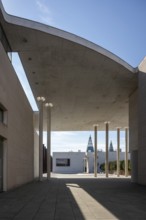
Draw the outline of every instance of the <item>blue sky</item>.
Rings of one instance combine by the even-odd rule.
[[[146,54],[146,46],[145,42],[146,36],[146,0],[77,0],[17,0],[2,0],[3,3],[7,12],[14,15],[26,18],[50,25],[64,30],[78,35],[87,39],[109,50],[117,55],[126,61],[134,67],[138,65]]]
[[[146,54],[146,0],[72,0],[9,0],[2,0],[7,13],[17,16],[33,20],[62,29],[80,36],[101,46],[115,54],[124,60],[132,66],[137,67]],[[74,150],[85,150],[87,145],[88,140],[90,133],[94,137],[92,132],[76,133],[72,132],[68,133],[64,132],[60,133],[53,132],[52,137],[52,150],[57,151]],[[104,150],[105,140],[104,133],[100,131],[99,140],[99,148]],[[19,63],[15,61],[20,76],[23,80],[24,77]],[[115,148],[116,146],[116,134],[112,132],[110,138],[113,142]],[[124,134],[122,131],[121,138],[121,147],[124,148]],[[30,93],[27,84],[25,88],[26,93]]]

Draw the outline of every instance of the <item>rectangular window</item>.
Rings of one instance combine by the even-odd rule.
[[[4,124],[7,124],[7,111],[5,107],[0,103],[0,122]]]
[[[56,159],[56,166],[70,166],[70,159],[66,158],[60,158]]]
[[[4,120],[4,110],[0,108],[0,122],[2,122],[3,124]]]

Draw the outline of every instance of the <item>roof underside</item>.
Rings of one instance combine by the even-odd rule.
[[[85,130],[89,130],[93,129],[93,124],[99,124],[99,128],[100,130],[104,129],[104,122],[109,120],[111,129],[128,126],[128,111],[129,95],[137,88],[137,73],[127,64],[114,55],[100,47],[74,35],[33,22],[27,21],[7,15],[9,19],[9,23],[5,22],[1,16],[2,24],[7,37],[13,51],[18,52],[31,87],[35,98],[39,96],[44,96],[48,102],[52,102],[54,106],[52,110],[52,129],[56,131]]]

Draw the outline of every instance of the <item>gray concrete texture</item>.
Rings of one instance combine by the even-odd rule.
[[[103,48],[78,36],[66,32],[46,25],[12,16],[8,15],[3,10],[0,14],[0,20],[13,52],[18,51],[21,60],[35,98],[38,96],[44,96],[48,102],[52,102],[54,106],[52,112],[52,130],[59,131],[88,130],[92,130],[95,123],[100,125],[98,129],[101,130],[105,129],[104,121],[111,121],[110,129],[114,129],[119,126],[123,128],[128,125],[128,108],[129,96],[137,87],[137,80],[138,70],[133,68],[121,59]],[[46,122],[46,116],[44,113],[44,122]],[[46,123],[44,123],[44,129],[46,129]],[[36,119],[39,118],[37,114]]]
[[[4,142],[3,151],[4,152],[3,159],[3,189],[8,190],[15,187],[28,182],[32,181],[34,176],[33,171],[34,150],[33,148],[34,144],[33,129],[33,112],[20,83],[16,75],[9,59],[5,51],[1,42],[0,43],[0,56],[1,60],[0,65],[0,103],[5,107],[6,111],[6,115],[7,115],[5,123],[0,123],[0,135],[4,138]]]
[[[54,175],[49,181],[45,180],[42,182],[34,182],[23,186],[17,189],[4,193],[0,193],[0,219],[31,220],[29,219],[42,220],[48,219],[51,220],[80,220],[84,219],[93,220],[97,219],[108,220],[118,219],[129,220],[142,220],[146,219],[146,211],[145,207],[146,201],[146,188],[142,186],[131,183],[130,178],[105,178],[102,176],[96,179],[91,175]]]

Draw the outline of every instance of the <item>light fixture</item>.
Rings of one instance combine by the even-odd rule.
[[[53,107],[53,104],[51,103],[46,103],[45,106],[48,107]]]
[[[25,38],[23,38],[23,42],[26,43],[29,41]]]
[[[37,101],[43,101],[44,102],[45,101],[45,97],[37,97]]]

